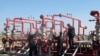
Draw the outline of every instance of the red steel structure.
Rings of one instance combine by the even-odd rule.
[[[52,20],[54,20],[56,16],[63,17],[67,18],[72,20],[72,24],[74,27],[74,21],[77,20],[78,22],[78,34],[80,34],[80,28],[83,28],[83,35],[84,33],[84,32],[87,27],[85,25],[84,28],[81,24],[81,20],[78,19],[68,15],[59,14],[55,14],[52,16]],[[55,30],[55,25],[53,25],[53,26]],[[55,21],[52,22],[55,23]]]
[[[15,38],[7,38],[5,39],[10,39],[6,41],[10,42],[8,41],[11,40],[12,42],[21,41],[22,42],[23,41],[27,41],[27,39],[25,38],[23,38],[22,34],[24,34],[24,29],[25,31],[24,26],[25,28],[24,23],[26,23],[30,24],[30,29],[29,29],[31,33],[33,28],[34,29],[35,29],[37,32],[39,27],[37,25],[41,23],[41,21],[39,20],[34,20],[22,18],[15,18],[12,20],[8,18],[6,20],[6,26],[10,26],[12,22],[13,26],[13,29],[16,30],[16,26],[18,26],[15,24],[20,23],[21,23],[21,31],[17,30],[16,32],[21,32],[21,36],[20,37],[22,38],[13,39]],[[22,48],[24,45],[23,44],[25,43],[22,43]],[[7,48],[6,45],[5,48]],[[8,46],[8,48],[9,48],[9,47]],[[14,49],[15,49],[15,48],[14,47]]]
[[[16,23],[21,23],[22,27],[21,25],[21,32],[24,33],[24,23],[29,23],[30,25],[30,32],[31,32],[33,27],[35,30],[36,28],[37,32],[39,27],[37,27],[38,23],[42,23],[41,22],[40,20],[34,20],[22,18],[15,18],[12,20],[8,18],[6,19],[7,25],[8,27],[12,21],[13,23],[14,28],[16,31]],[[34,24],[35,24],[35,25],[34,26]]]
[[[46,28],[50,28],[50,27],[47,26],[48,19],[49,20],[53,21],[50,23],[52,23],[52,27],[51,28],[53,28],[55,31],[55,26],[58,25],[60,26],[60,30],[62,33],[62,28],[68,29],[66,28],[68,27],[64,25],[64,21],[55,19],[51,18],[53,19],[43,16],[45,15],[41,15],[40,17],[42,20],[42,24],[46,25]],[[59,22],[59,24],[56,24],[56,22]]]
[[[17,22],[18,23],[22,23],[22,28],[21,26],[22,31],[20,32],[24,33],[24,23],[29,23],[30,25],[30,33],[32,30],[32,28],[36,29],[38,32],[39,28],[38,26],[37,28],[38,23],[41,23],[41,21],[43,25],[45,21],[46,23],[45,19],[46,20],[53,20],[49,18],[43,18],[42,21],[38,20],[33,20],[22,18],[14,18],[13,20],[9,19],[6,20],[7,24],[7,26],[10,26],[10,23],[13,22],[14,29],[16,30],[16,26],[15,28]],[[64,22],[63,21],[55,20],[54,21],[60,22],[59,26],[60,24],[60,31],[62,31],[62,27],[63,28],[67,29],[68,28],[64,26]],[[12,42],[21,41],[27,41],[27,39],[25,38],[21,38],[19,39],[11,39]],[[54,46],[56,46],[56,41],[54,39]],[[65,47],[67,47],[67,43],[65,39],[64,43],[65,41],[66,45]],[[34,23],[36,23],[35,25],[34,27]],[[51,25],[55,25],[57,24],[53,24]],[[48,26],[45,27],[50,28]],[[44,24],[46,25],[47,23]],[[23,46],[22,45],[22,47],[23,47]],[[7,47],[6,46],[6,48],[7,48]],[[19,47],[18,46],[18,48],[19,48]],[[55,49],[56,49],[56,48],[55,47]]]
[[[6,22],[8,27],[12,21],[13,23],[14,28],[16,31],[16,25],[17,23],[21,23],[21,31],[23,34],[25,29],[24,28],[24,23],[29,23],[30,25],[30,30],[29,28],[30,32],[32,32],[32,28],[36,30],[37,32],[39,29],[38,24],[42,24],[46,26],[46,29],[53,28],[55,30],[57,29],[55,29],[57,24],[58,25],[60,26],[60,30],[62,33],[63,29],[67,30],[68,29],[66,25],[65,27],[65,24],[63,20],[58,20],[54,18],[57,17],[64,17],[72,20],[72,26],[73,24],[73,27],[75,22],[73,21],[78,21],[78,34],[80,34],[80,28],[84,29],[83,30],[83,35],[85,35],[85,30],[87,27],[86,26],[82,26],[81,24],[81,20],[78,19],[71,16],[60,14],[54,14],[51,18],[47,17],[43,16],[45,15],[40,15],[41,20],[33,20],[25,18],[15,18],[12,20],[8,18],[7,17]],[[48,49],[48,47],[47,46],[49,41],[52,41],[48,39],[38,39],[42,41],[40,42],[44,44],[39,44],[42,45],[43,50],[42,48],[42,50],[47,53],[49,51],[44,49]],[[51,53],[56,53],[57,52],[56,48],[57,44],[56,46],[57,42],[56,40],[52,40],[53,48],[51,49]],[[17,39],[11,39],[12,42],[19,41],[23,41],[27,42],[27,39],[25,38],[21,38]],[[64,48],[64,51],[67,46],[68,48],[68,40],[66,39],[64,39],[63,43],[67,45],[62,47]],[[52,25],[51,26],[50,28],[48,24],[47,26],[47,24],[50,19]],[[46,30],[46,33],[49,32],[51,31],[49,30],[50,31]],[[22,46],[17,50],[19,50],[24,46]],[[59,24],[56,23],[59,22]],[[13,48],[16,49],[16,48],[17,47]],[[8,39],[7,41],[9,42]],[[77,56],[79,56],[78,54]],[[97,21],[98,21],[98,20],[97,19]],[[48,41],[45,41],[46,40]],[[5,48],[6,48],[6,47],[5,46]],[[83,54],[83,56],[84,56],[84,55]]]

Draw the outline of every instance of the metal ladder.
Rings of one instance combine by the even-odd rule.
[[[29,45],[27,44],[29,43],[25,44],[24,48],[23,46],[22,49],[17,52],[17,54],[27,54],[29,52],[29,48],[25,48]]]
[[[75,56],[81,45],[80,43],[76,46],[78,47],[73,48],[69,48],[69,46],[68,46],[62,55],[63,56]]]

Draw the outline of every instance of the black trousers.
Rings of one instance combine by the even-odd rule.
[[[57,55],[60,56],[62,55],[63,43],[59,43],[61,44],[58,44],[57,49]]]
[[[37,46],[33,45],[35,46],[31,46],[30,44],[29,48],[30,48],[29,52],[29,56],[32,56],[33,52],[34,52],[35,55],[38,56]]]
[[[71,48],[73,44],[73,37],[69,37],[69,44]]]

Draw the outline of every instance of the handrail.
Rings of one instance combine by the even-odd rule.
[[[77,52],[81,45],[81,43],[79,43],[78,47],[77,47],[72,56],[75,56]]]
[[[69,48],[69,44],[68,46],[62,55],[63,56],[65,55]]]
[[[30,49],[29,48],[23,53],[26,54]]]
[[[27,46],[28,46],[28,42],[24,47],[21,48],[23,49],[21,49],[16,53],[20,53],[21,51],[22,50]]]

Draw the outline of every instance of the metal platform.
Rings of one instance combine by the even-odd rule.
[[[80,44],[92,44],[92,41],[76,41],[73,43]]]

